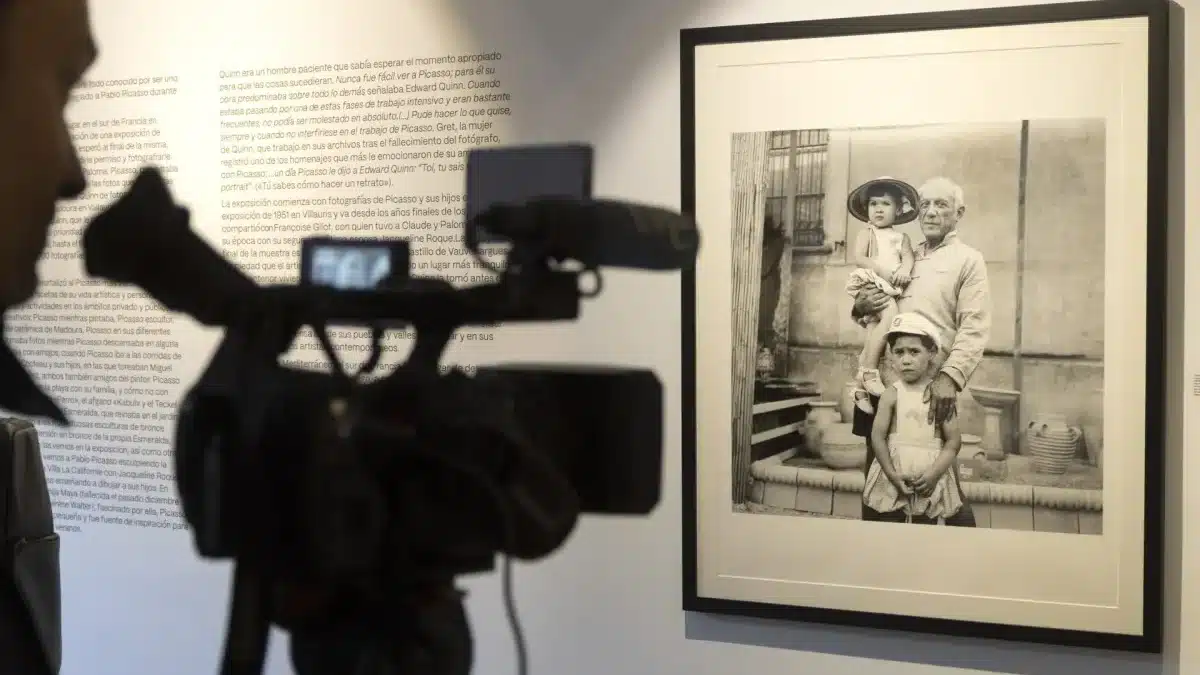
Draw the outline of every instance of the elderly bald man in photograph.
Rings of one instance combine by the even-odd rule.
[[[992,308],[987,270],[981,253],[961,240],[957,227],[966,210],[963,189],[945,176],[927,180],[919,189],[919,222],[924,239],[916,246],[912,280],[897,301],[899,311],[916,313],[929,320],[938,330],[941,349],[932,366],[937,374],[927,390],[930,418],[936,422],[957,415],[957,400],[980,362],[990,336]],[[879,289],[869,288],[855,297],[854,316],[877,314],[887,305],[889,297]],[[867,440],[867,468],[875,458],[869,441],[875,415],[855,407],[853,425],[854,434]],[[944,521],[947,526],[975,527],[975,518],[963,494],[964,507],[957,515]],[[882,514],[863,504],[862,515],[863,520],[904,522],[904,513]],[[894,373],[884,371],[885,384],[894,380]],[[872,398],[872,409],[877,408],[878,399]]]

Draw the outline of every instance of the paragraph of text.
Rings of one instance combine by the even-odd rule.
[[[7,328],[8,340],[72,418],[70,430],[44,430],[42,445],[53,497],[61,502],[68,492],[106,494],[112,498],[70,499],[56,506],[56,517],[65,520],[64,532],[128,505],[131,495],[165,497],[170,485],[169,456],[174,413],[181,387],[176,371],[182,356],[173,328],[173,318],[146,300],[143,294],[75,280],[46,280],[36,303],[19,313]],[[174,527],[183,521],[173,517],[155,520],[155,527]],[[161,503],[154,503],[157,510],[168,509]],[[105,484],[118,481],[120,489]]]
[[[184,526],[173,494],[170,457],[174,412],[182,388],[177,371],[182,357],[173,318],[136,289],[112,287],[98,282],[57,276],[44,279],[36,301],[12,313],[5,329],[10,342],[72,419],[70,429],[39,428],[58,529],[69,532],[97,523],[177,530]],[[158,98],[151,108],[175,93],[176,78],[155,76],[86,82],[78,97],[97,101],[85,116],[68,125],[89,182],[82,199],[61,203],[45,256],[52,261],[77,261],[80,255],[80,236],[90,218],[124,191],[139,168],[156,164],[169,179],[179,171],[154,111],[133,115],[105,115],[103,100],[138,96]]]
[[[498,122],[512,115],[510,94],[504,92],[498,70],[502,55],[490,54],[369,61],[351,63],[220,71],[222,193],[260,191],[389,188],[404,174],[462,171],[465,148],[499,143]]]

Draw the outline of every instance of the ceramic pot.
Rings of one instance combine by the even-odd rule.
[[[775,357],[769,347],[764,346],[759,348],[756,360],[756,373],[760,380],[767,378],[774,372],[775,362]]]
[[[1078,451],[1079,440],[1082,434],[1079,428],[1068,425],[1064,416],[1044,413],[1035,415],[1025,430],[1026,440],[1037,472],[1052,474],[1063,474]]]
[[[841,422],[838,403],[834,401],[815,401],[810,404],[804,427],[805,431],[805,445],[811,455],[815,456],[819,455],[825,430],[830,426]]]
[[[866,463],[867,453],[865,440],[853,434],[852,423],[839,423],[831,425],[824,430],[819,452],[822,460],[828,468],[837,470],[862,469]]]
[[[981,437],[969,434],[961,434],[961,444],[958,456],[960,460],[969,460],[976,459],[978,455],[986,458],[986,454],[981,446],[982,441]]]

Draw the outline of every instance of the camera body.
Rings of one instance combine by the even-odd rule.
[[[566,539],[580,513],[645,514],[657,504],[661,477],[662,391],[652,371],[607,367],[534,365],[482,367],[473,374],[416,357],[383,378],[371,381],[283,365],[266,331],[230,330],[200,379],[185,396],[177,421],[175,462],[182,507],[202,557],[236,559],[300,581],[379,592],[381,585],[411,584],[492,569],[497,552],[530,559],[550,554]],[[320,237],[303,242],[301,287],[352,293],[384,292],[412,283],[406,242]]]
[[[293,632],[293,661],[319,673],[334,665],[311,665],[345,649],[391,668],[442,643],[446,668],[421,672],[463,673],[466,624],[435,625],[420,617],[447,616],[455,576],[492,569],[497,555],[534,561],[560,548],[583,513],[646,515],[660,501],[663,394],[657,375],[646,369],[553,364],[490,365],[467,372],[440,364],[446,344],[460,327],[575,320],[583,299],[600,293],[604,266],[670,271],[693,263],[699,238],[691,219],[666,209],[590,198],[591,149],[583,146],[474,151],[468,158],[468,219],[464,226],[464,248],[491,274],[487,282],[459,288],[444,279],[413,276],[407,241],[314,237],[302,243],[300,284],[261,288],[190,230],[188,210],[175,204],[159,171],[141,171],[124,196],[90,222],[82,241],[89,275],[139,287],[165,307],[224,330],[222,341],[200,378],[185,395],[177,417],[175,467],[182,508],[201,556],[236,560],[223,675],[259,674],[271,623]],[[370,328],[372,354],[357,372],[346,372],[327,330],[336,324]],[[329,362],[329,372],[303,369],[280,362],[303,327],[312,328]],[[408,359],[378,374],[385,332],[398,327],[416,334]],[[539,196],[530,181],[502,182],[514,176],[555,176],[557,193]],[[499,264],[480,249],[498,243],[508,245]],[[570,181],[547,166],[573,167]],[[503,171],[508,157],[522,170]]]

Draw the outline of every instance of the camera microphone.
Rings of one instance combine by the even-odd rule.
[[[81,238],[86,274],[113,282],[137,286],[169,310],[185,313],[203,324],[213,326],[227,325],[232,310],[258,289],[257,284],[224,258],[191,229],[189,211],[176,204],[162,174],[157,168],[147,167],[140,171],[126,192],[91,221]]]
[[[614,200],[545,197],[528,200],[520,204],[501,203],[491,206],[466,224],[466,246],[476,251],[489,234],[510,240],[516,245],[557,260],[575,260],[589,268],[606,267],[660,271],[689,268],[694,265],[699,247],[699,233],[694,220],[689,216],[657,207]]]

